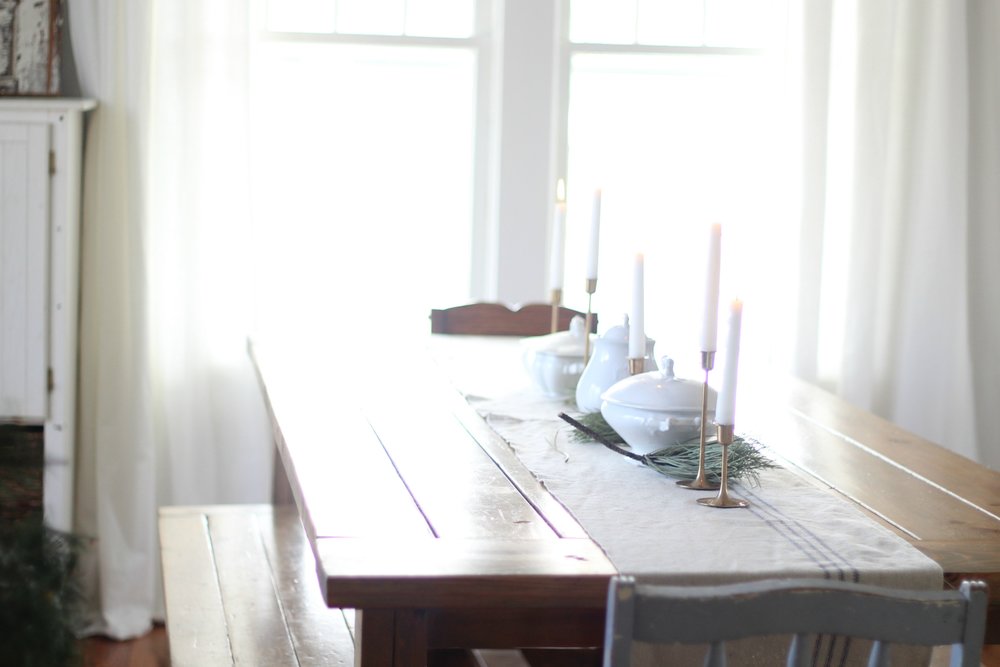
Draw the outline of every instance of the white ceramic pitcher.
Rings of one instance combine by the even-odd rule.
[[[629,376],[628,359],[629,321],[626,315],[622,325],[613,326],[594,342],[591,357],[576,386],[576,400],[578,409],[584,412],[597,412],[601,410],[602,395],[606,390],[619,381]],[[657,367],[653,353],[655,343],[653,339],[647,338],[644,365],[644,371],[655,371]]]

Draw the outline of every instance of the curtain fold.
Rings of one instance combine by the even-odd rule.
[[[246,3],[233,1],[69,0],[67,24],[83,93],[100,104],[88,121],[84,175],[81,265],[80,382],[76,530],[89,540],[82,566],[89,605],[86,631],[124,639],[143,633],[162,611],[156,520],[158,505],[268,501],[273,451],[264,408],[245,350],[252,303],[249,278],[246,108],[247,26]]]
[[[73,46],[84,93],[99,100],[99,105],[89,118],[86,136],[81,246],[80,375],[77,475],[76,530],[90,541],[82,562],[87,596],[91,603],[85,631],[129,637],[147,630],[154,602],[152,582],[156,572],[151,517],[155,517],[153,448],[146,318],[146,270],[142,221],[144,212],[146,149],[146,89],[150,27],[147,3],[70,0],[69,13]]]
[[[1000,449],[990,434],[996,432],[995,406],[1000,403],[1000,358],[996,355],[998,297],[995,262],[985,261],[1000,250],[996,231],[999,209],[996,195],[997,51],[986,43],[1000,28],[991,3],[839,0],[827,3],[804,3],[798,29],[811,38],[803,39],[802,225],[800,241],[800,287],[794,371],[855,403],[970,458],[1000,469]]]
[[[995,469],[1000,469],[1000,371],[1000,265],[997,259],[1000,254],[1000,51],[997,47],[997,36],[1000,32],[1000,5],[992,0],[970,0],[966,20],[969,73],[969,126],[970,146],[968,168],[970,182],[968,212],[971,225],[967,241],[969,261],[967,279],[970,286],[968,301],[970,344],[972,351],[973,390],[976,422],[982,460]]]

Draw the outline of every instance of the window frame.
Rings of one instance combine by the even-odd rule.
[[[469,278],[469,293],[472,298],[485,298],[495,287],[496,258],[491,258],[495,235],[492,221],[491,202],[497,195],[491,191],[492,174],[495,168],[490,157],[496,134],[494,112],[500,90],[494,83],[496,64],[496,48],[493,24],[498,6],[503,4],[503,0],[474,0],[474,28],[470,37],[439,37],[404,35],[330,32],[296,32],[269,30],[266,25],[267,0],[255,0],[252,4],[250,22],[252,38],[260,42],[297,43],[457,49],[470,50],[476,60],[475,127],[473,155],[474,183],[471,217],[472,228],[471,239],[472,270]]]
[[[467,38],[345,33],[292,33],[267,30],[264,22],[267,0],[257,0],[253,25],[258,28],[258,39],[320,43],[472,49],[477,63],[475,119],[471,265],[468,288],[471,299],[515,303],[547,301],[549,297],[550,229],[556,202],[555,190],[558,179],[564,179],[569,190],[574,186],[567,180],[571,67],[574,56],[584,54],[719,55],[766,55],[766,49],[736,47],[655,45],[631,43],[572,42],[569,37],[572,0],[475,0],[473,34]],[[572,276],[568,276],[567,289],[575,289]]]

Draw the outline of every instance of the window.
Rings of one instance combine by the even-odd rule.
[[[263,4],[256,20],[261,27],[252,49],[253,177],[258,246],[261,250],[259,335],[288,335],[307,327],[314,329],[346,328],[355,316],[384,318],[376,326],[389,327],[394,321],[427,323],[427,295],[455,304],[469,299],[470,252],[475,186],[478,42],[475,36],[475,3],[470,0],[271,0]]]
[[[592,192],[599,185],[604,192],[599,288],[594,303],[605,327],[614,324],[629,305],[630,258],[637,249],[647,253],[647,325],[661,353],[679,354],[695,338],[701,297],[691,276],[703,260],[703,231],[712,220],[724,223],[726,272],[752,291],[766,282],[748,259],[759,230],[773,218],[775,202],[770,195],[776,103],[770,87],[779,64],[784,0],[634,0],[630,2],[509,0],[496,6],[487,0],[261,0],[259,39],[254,44],[255,210],[266,221],[257,238],[270,258],[260,290],[267,323],[301,321],[303,312],[320,325],[343,326],[336,313],[367,311],[369,306],[424,331],[429,308],[479,298],[534,302],[547,298],[546,246],[557,178],[566,178],[569,210],[564,298],[569,306],[585,309],[584,258]]]
[[[698,373],[697,335],[701,319],[703,274],[709,223],[722,222],[724,233],[724,297],[737,295],[750,300],[749,315],[773,279],[764,256],[776,251],[782,238],[773,234],[779,219],[780,201],[771,194],[777,178],[779,146],[775,140],[781,108],[776,79],[780,71],[784,0],[638,0],[630,3],[572,0],[564,56],[567,72],[565,114],[567,120],[565,172],[569,186],[566,276],[567,305],[585,310],[584,263],[593,189],[602,188],[602,216],[599,282],[593,303],[605,327],[619,322],[630,303],[632,261],[637,250],[645,253],[646,332],[657,340],[657,354],[677,357],[679,373]],[[772,247],[763,249],[759,239],[766,238]]]

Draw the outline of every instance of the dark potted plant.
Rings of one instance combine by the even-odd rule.
[[[0,664],[24,667],[53,667],[79,663],[75,631],[82,597],[75,571],[79,548],[79,538],[50,529],[36,518],[27,518],[0,526],[0,640]]]
[[[50,529],[44,525],[42,504],[44,459],[41,428],[0,425],[0,665],[15,667],[59,667],[79,662],[75,632],[80,614],[82,596],[75,570],[81,544],[79,538]]]

